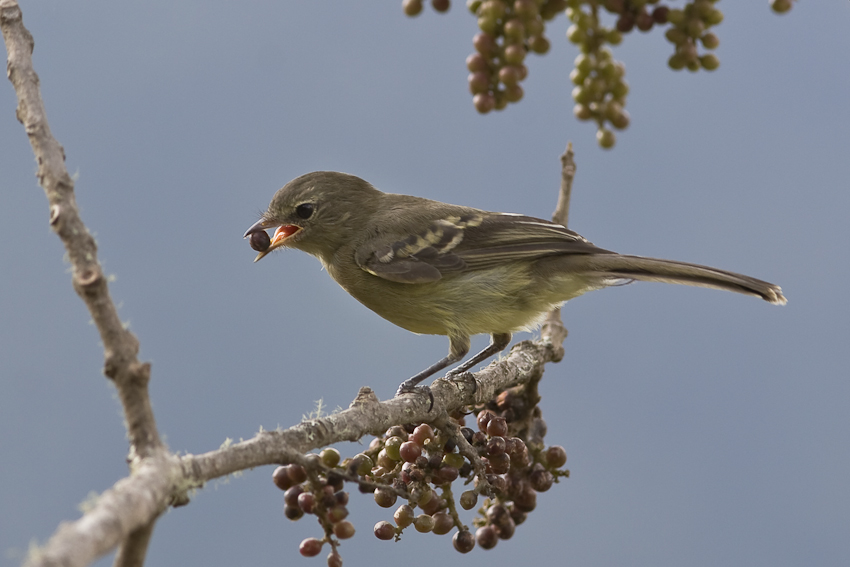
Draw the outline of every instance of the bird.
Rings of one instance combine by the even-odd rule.
[[[485,211],[402,194],[384,193],[357,176],[333,171],[317,171],[298,176],[277,191],[260,219],[243,234],[258,252],[255,263],[279,247],[297,249],[315,256],[334,280],[355,299],[386,320],[413,333],[448,336],[449,354],[400,384],[397,395],[429,388],[418,385],[425,379],[464,359],[469,352],[471,336],[490,334],[488,346],[447,373],[456,377],[509,346],[513,332],[535,329],[550,310],[589,291],[638,280],[664,282],[726,290],[759,297],[772,304],[784,305],[787,301],[779,286],[745,275],[692,263],[620,254],[598,247],[577,233],[555,222],[520,214]],[[271,239],[265,231],[274,229]]]

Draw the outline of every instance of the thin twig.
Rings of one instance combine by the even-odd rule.
[[[560,157],[562,167],[561,188],[557,204],[552,217],[553,222],[559,223],[566,227],[568,220],[572,183],[575,175],[576,167],[574,160],[574,154],[571,142],[568,143],[566,150]]]
[[[147,388],[151,366],[137,359],[139,344],[135,336],[124,328],[109,294],[107,282],[97,258],[97,247],[94,239],[81,219],[75,200],[73,180],[66,170],[64,150],[51,133],[39,87],[39,79],[32,65],[33,37],[23,24],[21,11],[15,0],[0,0],[0,26],[8,54],[7,73],[18,98],[16,117],[24,125],[38,165],[37,177],[47,197],[50,211],[49,224],[65,245],[71,267],[73,287],[86,305],[99,332],[104,349],[104,373],[115,382],[122,405],[131,446],[131,467],[140,468],[144,460],[162,456],[165,450],[156,428]],[[154,518],[163,511],[172,487],[168,486],[159,501],[137,502],[138,507],[123,515],[135,521],[116,522],[116,510],[135,496],[149,498],[155,491],[151,486],[146,494],[132,494],[114,490],[103,495],[86,525],[90,528],[98,524],[97,519],[106,519],[95,529],[85,529],[80,522],[61,525],[40,557],[47,562],[58,560],[72,564],[88,564],[92,559],[114,548],[118,542],[123,542],[120,565],[142,565]],[[167,482],[170,475],[158,475]]]
[[[25,128],[38,164],[37,177],[47,196],[50,212],[49,223],[65,246],[71,266],[73,287],[86,304],[103,341],[105,358],[104,373],[115,381],[123,407],[133,456],[146,457],[162,447],[147,393],[147,385],[150,375],[150,365],[137,360],[139,344],[135,336],[124,328],[109,294],[107,282],[97,258],[97,247],[94,239],[80,218],[74,195],[74,184],[65,166],[64,149],[51,133],[39,87],[39,79],[32,65],[33,38],[23,24],[21,11],[15,0],[0,0],[0,25],[8,53],[7,72],[17,94],[18,104],[16,115]]]
[[[561,184],[558,201],[552,218],[553,222],[559,223],[566,227],[568,220],[572,185],[576,170],[573,151],[571,142],[568,142],[565,152],[561,156],[562,171]],[[541,333],[544,340],[548,340],[554,350],[553,361],[558,362],[563,358],[564,350],[562,345],[567,336],[567,330],[562,322],[560,308],[555,308],[547,315],[541,328]]]

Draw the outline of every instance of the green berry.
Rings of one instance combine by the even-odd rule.
[[[719,45],[719,38],[715,34],[711,33],[706,33],[701,39],[703,46],[707,49],[716,49]]]
[[[573,111],[577,119],[584,121],[588,120],[592,117],[592,113],[588,106],[579,104],[575,104]]]
[[[630,120],[628,112],[624,110],[620,110],[620,111],[614,114],[609,113],[610,115],[609,120],[616,129],[621,130],[627,128],[629,124]]]
[[[616,137],[613,132],[605,128],[601,128],[597,131],[597,135],[596,135],[599,146],[605,149],[610,149],[615,145],[616,141]]]
[[[576,57],[574,61],[575,69],[584,74],[585,76],[590,73],[593,67],[593,63],[591,59],[587,54],[581,54]]]
[[[524,19],[531,19],[538,16],[539,10],[537,4],[532,0],[515,0],[513,8],[517,16]]]
[[[587,38],[587,34],[581,29],[577,25],[573,24],[567,30],[566,34],[569,41],[574,44],[584,44]]]
[[[548,52],[550,48],[550,42],[545,36],[541,35],[537,35],[529,38],[528,43],[530,50],[538,54],[544,54]]]
[[[687,34],[679,28],[675,27],[671,27],[665,32],[665,36],[671,43],[678,44],[684,43],[687,38]]]
[[[677,26],[683,23],[685,18],[685,14],[683,10],[679,9],[670,9],[667,14],[667,21]]]
[[[442,461],[444,466],[449,466],[453,467],[458,468],[462,467],[465,461],[464,457],[458,453],[449,453],[445,454]]]
[[[337,449],[333,448],[326,448],[320,452],[320,457],[323,464],[327,467],[331,468],[336,467],[339,463],[341,459],[340,453]]]
[[[512,44],[506,47],[504,53],[505,62],[510,65],[518,65],[522,63],[526,55],[526,49],[521,45]]]
[[[517,84],[513,85],[506,85],[505,90],[505,99],[509,102],[517,102],[523,98],[524,92],[521,86]]]
[[[414,527],[418,532],[423,533],[427,533],[432,531],[434,526],[434,521],[433,517],[427,514],[421,514],[415,518],[413,523]]]
[[[523,41],[525,37],[525,27],[520,19],[516,18],[513,18],[505,22],[503,30],[505,41],[509,43],[519,43]]]
[[[584,82],[587,77],[587,74],[583,73],[577,69],[573,69],[570,73],[569,77],[572,83],[576,85],[580,85]]]
[[[399,452],[399,449],[403,442],[402,438],[398,437],[390,437],[385,443],[384,450],[387,456],[394,461],[400,461],[401,459]],[[470,89],[471,87],[471,81],[470,83]]]
[[[713,26],[720,24],[724,18],[723,13],[719,10],[711,10],[705,18],[706,25]]]
[[[497,31],[498,23],[496,19],[491,17],[479,17],[477,21],[478,27],[485,33],[491,35],[495,35],[496,31]]]
[[[370,473],[374,465],[372,459],[367,455],[361,453],[352,458],[351,465],[355,468],[354,472],[359,476],[363,476]]]
[[[786,13],[791,10],[793,5],[792,0],[771,0],[770,5],[771,9],[776,13],[781,14]]]
[[[491,17],[496,20],[504,18],[506,11],[504,3],[499,0],[487,0],[481,4],[478,13],[478,15],[482,17]]]
[[[575,102],[579,104],[583,104],[588,105],[593,99],[593,94],[591,90],[583,86],[576,86],[572,91],[572,96]]]
[[[415,513],[412,507],[407,504],[403,504],[394,512],[394,519],[399,528],[405,528],[414,522],[415,517]]]
[[[688,21],[686,29],[687,34],[692,38],[697,38],[703,35],[705,31],[705,24],[700,20],[696,19],[692,19]]]
[[[629,87],[626,81],[621,79],[612,86],[610,91],[612,95],[616,99],[621,99],[627,95],[629,91]]]
[[[713,54],[707,54],[700,57],[699,60],[700,64],[705,70],[710,71],[716,70],[720,64],[719,59]]]

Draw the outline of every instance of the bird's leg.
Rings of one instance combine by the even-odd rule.
[[[448,355],[442,359],[405,381],[399,387],[396,396],[421,390],[430,394],[430,390],[426,387],[419,387],[418,384],[435,373],[461,360],[468,353],[470,346],[470,340],[468,336],[459,336],[449,335],[450,347]]]
[[[468,371],[472,367],[506,348],[509,344],[512,337],[511,333],[495,333],[491,335],[491,341],[489,345],[481,351],[456,368],[452,369],[448,374],[449,377],[453,377]]]

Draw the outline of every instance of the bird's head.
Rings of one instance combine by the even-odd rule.
[[[267,210],[258,221],[247,230],[244,237],[252,237],[252,247],[255,234],[274,228],[272,239],[261,238],[256,262],[273,250],[282,247],[289,247],[299,249],[323,259],[332,253],[351,236],[351,231],[357,227],[357,220],[371,210],[381,193],[367,182],[357,177],[344,173],[320,171],[303,175],[289,182],[274,195]],[[264,250],[262,240],[266,240],[268,245]]]

